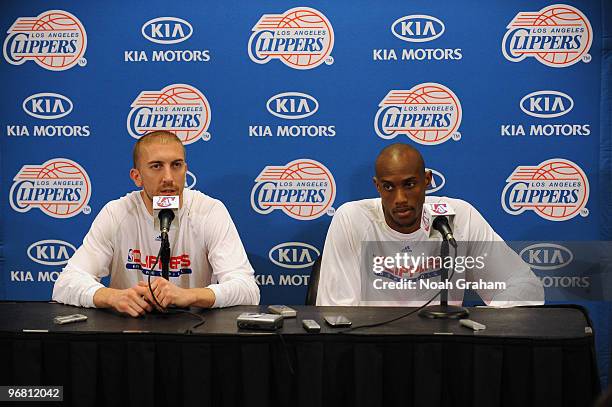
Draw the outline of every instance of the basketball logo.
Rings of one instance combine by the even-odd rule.
[[[209,126],[211,118],[211,110],[207,99],[199,90],[192,86],[183,84],[172,84],[159,91],[142,91],[131,105],[131,110],[127,119],[128,134],[137,139],[152,131],[165,130],[173,132],[185,144],[190,144],[202,138],[206,141],[210,139],[210,134],[206,132]]]
[[[254,210],[261,214],[268,214],[277,209],[281,210],[290,217],[300,220],[310,220],[318,218],[330,210],[335,198],[336,188],[334,179],[330,171],[322,164],[316,161],[307,159],[297,159],[284,166],[267,166],[255,179],[256,183],[251,192],[251,204]]]
[[[462,113],[460,101],[452,91],[443,85],[435,83],[422,83],[408,90],[391,90],[380,103],[374,122],[375,131],[382,139],[392,139],[399,135],[403,135],[420,144],[427,145],[437,145],[445,142],[452,138],[458,141],[461,136],[458,130],[461,123]]]
[[[589,21],[581,11],[571,6],[560,4],[555,4],[544,8],[537,12],[519,12],[508,25],[502,43],[502,51],[505,58],[512,62],[519,62],[530,56],[549,67],[568,67],[580,61],[590,62],[591,57],[588,53],[593,39],[593,31]]]
[[[27,212],[32,208],[38,208],[44,213],[55,218],[69,218],[82,212],[87,214],[91,211],[88,205],[91,194],[91,183],[87,173],[80,165],[73,161],[65,158],[54,158],[40,165],[24,165],[14,178],[10,193],[10,205],[17,212]]]
[[[571,219],[577,215],[587,216],[589,211],[585,208],[589,197],[589,182],[583,170],[576,164],[568,160],[555,158],[543,162],[536,166],[518,166],[506,180],[507,184],[502,193],[501,201],[503,209],[511,215],[519,215],[529,209],[545,219],[555,221],[562,221]]]
[[[249,39],[248,50],[251,60],[259,64],[264,64],[273,59],[278,59],[289,67],[297,69],[312,69],[324,63],[333,64],[333,59],[330,55],[333,49],[334,41],[334,31],[329,21],[320,11],[306,7],[298,7],[289,10],[282,14],[264,14],[252,29],[253,33]]]
[[[431,205],[432,211],[434,214],[439,215],[444,215],[448,213],[449,213],[449,208],[448,210],[447,204],[443,203],[441,204],[433,204]]]
[[[6,61],[13,65],[20,65],[30,59],[43,68],[54,71],[61,71],[69,69],[78,64],[82,66],[87,63],[83,57],[87,46],[87,36],[83,25],[75,16],[68,12],[60,10],[49,10],[35,17],[19,17],[12,25],[7,32],[9,34],[5,40],[3,51]]]

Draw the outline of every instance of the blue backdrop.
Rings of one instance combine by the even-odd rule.
[[[408,142],[421,150],[436,182],[434,193],[469,200],[506,240],[612,240],[611,214],[611,13],[609,0],[582,0],[558,4],[542,1],[505,1],[484,5],[468,2],[364,2],[276,2],[112,1],[100,6],[81,1],[4,1],[0,24],[6,32],[0,71],[7,94],[0,99],[1,151],[0,250],[0,299],[49,300],[54,280],[104,204],[134,189],[128,175],[131,164],[131,150],[136,137],[156,128],[175,129],[186,143],[189,173],[187,184],[225,202],[237,226],[261,285],[262,303],[303,303],[311,262],[322,248],[333,210],[347,201],[375,196],[372,162],[379,150],[393,142]],[[586,302],[596,323],[599,361],[604,379],[608,367],[610,311],[609,301]]]

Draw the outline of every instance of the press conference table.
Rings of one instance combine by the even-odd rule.
[[[409,312],[410,308],[293,307],[298,310],[298,318],[286,319],[280,333],[238,330],[235,318],[242,312],[264,310],[264,306],[242,306],[219,310],[193,310],[205,317],[206,322],[189,334],[183,333],[198,320],[191,315],[149,315],[136,319],[119,315],[108,310],[82,309],[58,304],[35,302],[0,302],[0,385],[64,385],[64,405],[89,406],[158,405],[277,406],[591,406],[599,391],[591,325],[581,308],[570,306],[502,309],[470,308],[471,318],[486,325],[486,331],[473,332],[453,320],[428,320],[416,315],[382,326],[341,333],[342,328],[330,328],[322,321],[325,315],[345,314],[356,326],[381,321]],[[62,326],[52,324],[53,317],[77,312],[87,315],[88,321]],[[306,333],[301,326],[301,319],[315,319],[323,327],[320,334]]]

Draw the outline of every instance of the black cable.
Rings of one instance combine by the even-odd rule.
[[[157,256],[155,261],[148,274],[148,286],[150,293],[156,304],[159,308],[160,312],[167,312],[161,305],[158,301],[152,289],[151,284],[151,274],[153,273],[154,269],[156,266],[160,257],[162,249],[161,245]]]
[[[193,316],[199,319],[200,321],[184,331],[185,334],[192,334],[194,330],[205,323],[205,318],[201,315],[191,311],[187,310],[178,309],[168,310],[161,306],[156,297],[152,289],[151,284],[151,276],[157,264],[161,254],[162,248],[160,244],[160,249],[153,265],[149,271],[148,276],[148,285],[149,291],[155,303],[159,307],[159,311],[166,314],[174,314],[185,313]]]
[[[419,311],[424,308],[428,305],[442,293],[442,289],[423,305],[407,313],[391,319],[384,321],[376,323],[369,324],[365,324],[352,327],[339,332],[342,334],[351,332],[359,329],[366,328],[370,328],[384,325],[407,317]],[[452,264],[452,271],[447,281],[452,281],[455,271],[455,261]],[[454,257],[456,260],[457,254],[457,249],[458,248],[454,247]],[[444,262],[444,259],[441,260]]]
[[[291,375],[295,375],[295,372],[290,357],[288,350],[288,348],[283,336],[279,331],[276,332],[281,342],[281,343],[287,363],[288,366],[291,373]]]
[[[186,329],[183,333],[188,334],[193,334],[195,329],[202,325],[206,322],[206,319],[201,315],[192,311],[179,309],[172,309],[174,310],[165,311],[169,314],[174,314],[183,313],[191,315],[199,319],[200,321],[194,324],[190,327]]]

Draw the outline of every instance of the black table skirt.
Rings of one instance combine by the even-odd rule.
[[[0,333],[0,385],[64,385],[64,405],[85,406],[209,406],[424,406],[591,406],[600,390],[593,354],[592,338],[541,340],[432,335],[287,335],[269,334],[241,337],[230,335],[116,334],[69,333]]]

